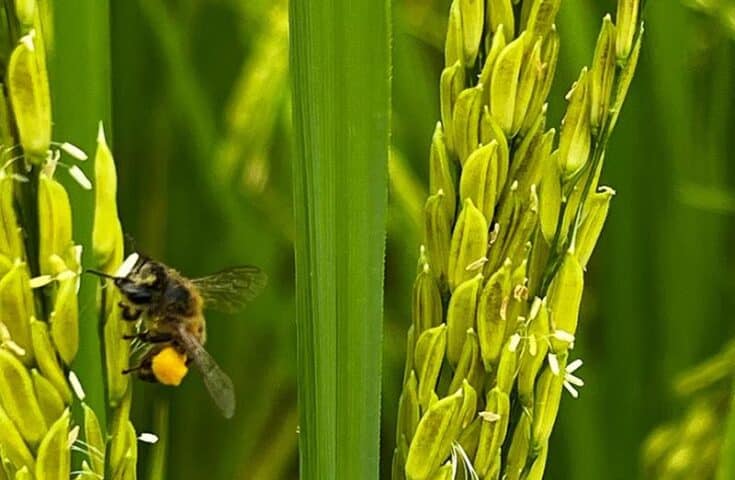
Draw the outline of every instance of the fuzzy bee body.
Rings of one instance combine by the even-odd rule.
[[[209,276],[197,279],[190,279],[162,263],[134,253],[129,256],[114,277],[91,271],[101,276],[112,278],[122,297],[119,305],[122,310],[122,317],[137,324],[137,333],[125,338],[140,342],[144,348],[137,365],[124,372],[136,372],[141,379],[166,385],[179,385],[188,371],[189,364],[193,363],[201,373],[205,384],[216,404],[229,419],[234,413],[235,402],[233,383],[203,347],[206,342],[206,324],[204,308],[212,308],[225,311],[236,311],[256,296],[265,285],[267,278],[257,267],[247,266],[230,268]]]

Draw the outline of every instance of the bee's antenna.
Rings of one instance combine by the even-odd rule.
[[[107,278],[110,279],[115,280],[119,277],[116,277],[100,271],[92,269],[87,269],[86,268],[85,273],[89,273],[103,278]]]

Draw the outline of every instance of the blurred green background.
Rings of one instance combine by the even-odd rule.
[[[234,420],[222,421],[195,375],[177,390],[139,384],[134,415],[138,430],[165,433],[169,423],[168,445],[141,448],[143,475],[152,449],[169,448],[168,478],[289,479],[298,478],[294,300],[291,203],[287,3],[283,0],[140,0],[111,3],[112,41],[113,139],[120,177],[119,198],[123,225],[140,249],[195,277],[238,262],[260,265],[270,276],[269,289],[238,318],[209,314],[209,349],[235,381],[240,404]],[[733,145],[735,15],[727,16],[726,5],[704,12],[676,0],[658,0],[646,6],[647,36],[636,80],[611,143],[602,178],[618,191],[604,235],[589,267],[577,348],[585,363],[581,373],[587,383],[579,400],[565,399],[550,454],[547,478],[582,479],[635,478],[639,472],[639,446],[648,431],[683,408],[670,393],[673,376],[713,353],[732,335],[733,281],[732,229],[735,200],[728,153]],[[383,417],[383,479],[388,477],[415,262],[420,240],[420,210],[424,197],[431,132],[438,117],[438,83],[449,0],[393,0],[393,146],[387,253]],[[616,10],[614,0],[564,0],[557,24],[562,40],[561,58],[550,107],[551,124],[558,124],[564,108],[563,97],[582,66],[590,61],[602,14]]]

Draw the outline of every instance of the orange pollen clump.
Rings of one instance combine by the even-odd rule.
[[[158,381],[162,384],[172,386],[178,386],[186,375],[188,371],[186,364],[187,359],[185,354],[180,353],[174,348],[169,346],[163,349],[152,358],[152,371]]]

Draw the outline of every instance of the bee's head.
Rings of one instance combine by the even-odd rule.
[[[114,275],[110,275],[89,269],[88,272],[107,278],[112,279],[115,285],[120,291],[132,304],[143,305],[155,302],[162,294],[166,286],[166,274],[165,269],[161,264],[141,256],[136,253],[129,255]]]

